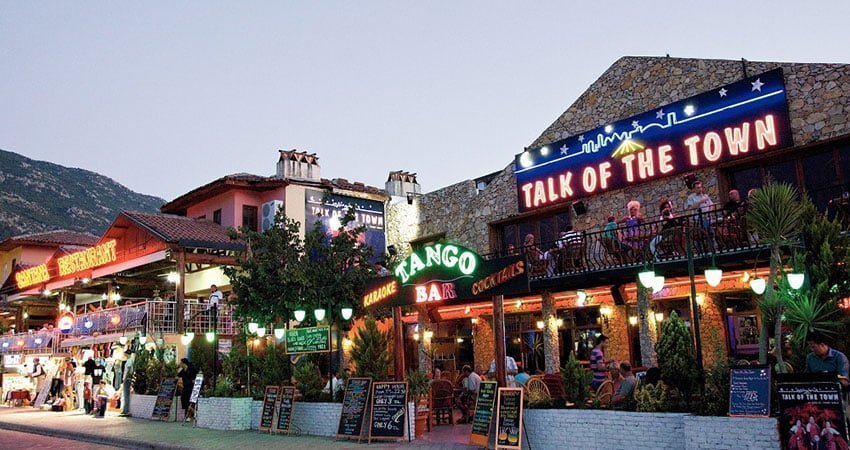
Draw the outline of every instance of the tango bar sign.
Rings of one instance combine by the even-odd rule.
[[[23,289],[32,285],[45,282],[50,278],[46,264],[40,264],[40,265],[26,269],[15,274],[15,278],[18,289]]]
[[[60,276],[63,276],[107,264],[116,260],[116,240],[111,240],[102,244],[58,258],[57,262]]]
[[[530,148],[515,157],[515,170],[519,211],[524,212],[669,176],[786,147],[793,146],[782,69],[767,72],[576,135],[540,147]]]

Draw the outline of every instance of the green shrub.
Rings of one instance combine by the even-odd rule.
[[[584,370],[581,364],[576,358],[574,352],[570,352],[568,361],[561,370],[561,376],[564,389],[564,396],[567,403],[571,403],[580,408],[584,407],[591,394],[590,387],[592,375]]]
[[[730,380],[730,366],[725,346],[716,329],[712,328],[709,331],[708,341],[713,355],[713,360],[706,372],[705,389],[702,401],[700,403],[698,411],[701,415],[720,416],[725,416],[728,411]]]
[[[296,381],[296,386],[303,396],[304,401],[310,402],[321,401],[329,399],[330,395],[324,395],[323,390],[324,385],[321,376],[317,367],[312,361],[302,361],[295,367],[294,374]]]
[[[351,357],[355,365],[357,375],[361,377],[371,377],[375,381],[381,381],[387,379],[391,361],[390,344],[387,334],[379,330],[374,317],[368,316],[364,322],[364,326],[354,335],[352,342]]]
[[[148,390],[149,381],[147,372],[151,357],[149,351],[141,347],[135,354],[134,368],[135,372],[132,384],[133,392],[140,394],[145,394]]]
[[[646,384],[636,389],[634,395],[635,409],[639,412],[660,412],[668,410],[668,390],[665,384],[660,382],[654,385],[652,384]]]
[[[676,388],[680,396],[689,404],[691,396],[699,376],[696,370],[696,360],[692,352],[692,341],[690,333],[684,322],[679,317],[674,310],[666,321],[662,322],[661,334],[656,345],[656,351],[662,380],[669,386]]]

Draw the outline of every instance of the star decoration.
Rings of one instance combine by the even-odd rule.
[[[663,109],[662,109],[658,111],[657,110],[656,117],[658,119],[663,119],[664,115]]]
[[[639,126],[639,122],[637,120],[633,120],[635,121],[632,121],[631,126],[632,124],[633,128],[638,128]]]
[[[581,142],[585,141],[584,140],[584,136],[583,134],[579,136],[578,140]]]
[[[569,149],[568,148],[566,145],[563,145],[560,149],[560,154],[563,155],[567,155]]]
[[[719,96],[722,97],[726,97],[728,92],[725,88],[721,88],[719,91]]]
[[[756,91],[757,89],[760,93],[761,91],[762,86],[763,87],[765,83],[761,83],[760,78],[750,84],[752,84],[752,91]]]

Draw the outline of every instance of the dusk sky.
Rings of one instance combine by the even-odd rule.
[[[184,2],[53,2],[0,0],[0,147],[29,157],[100,172],[139,192],[170,199],[224,175],[239,172],[273,175],[279,149],[297,149],[318,153],[325,178],[344,178],[382,187],[390,170],[417,171],[425,192],[502,169],[564,111],[609,66],[624,54],[779,61],[850,63],[850,1],[818,2],[646,2],[359,2]]]

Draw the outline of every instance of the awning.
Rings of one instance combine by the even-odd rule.
[[[112,342],[118,342],[121,336],[128,337],[124,334],[115,333],[113,334],[101,335],[96,337],[86,336],[75,338],[68,338],[62,341],[60,345],[63,348],[78,346],[87,346]]]

